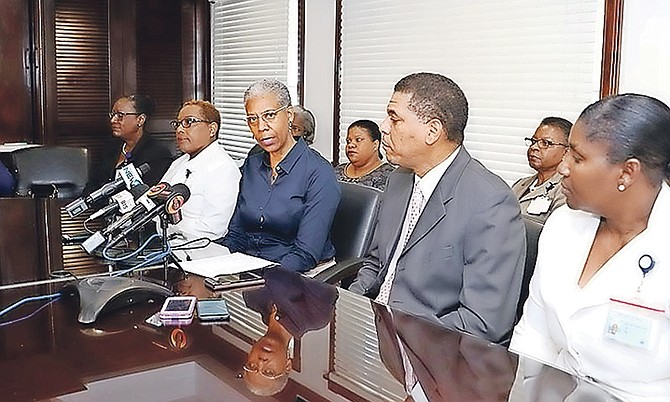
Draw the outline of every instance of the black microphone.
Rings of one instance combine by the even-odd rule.
[[[117,172],[117,177],[114,181],[107,183],[87,196],[79,198],[66,205],[65,210],[72,217],[77,216],[90,208],[91,205],[103,198],[114,194],[118,192],[124,187],[129,189],[142,183],[141,176],[147,173],[151,169],[146,162],[136,169],[132,163],[130,163],[120,168]]]
[[[135,201],[149,190],[149,186],[143,183],[134,187],[133,187],[128,191],[124,190],[112,196],[108,205],[91,214],[87,220],[92,220],[114,213],[118,211],[123,214],[132,210],[136,205]]]
[[[133,219],[145,212],[153,209],[156,205],[153,199],[160,197],[163,193],[171,193],[171,187],[169,183],[161,182],[150,188],[136,199],[135,206],[130,210],[110,224],[102,230],[96,232],[82,243],[82,247],[86,252],[90,254],[101,245],[106,242],[107,237],[128,224]],[[146,184],[142,186],[135,187],[146,188]]]
[[[157,202],[155,207],[147,212],[129,226],[125,228],[116,236],[110,240],[106,247],[111,247],[118,243],[130,234],[139,229],[152,220],[160,214],[164,213],[170,216],[177,215],[182,206],[190,198],[190,191],[186,185],[180,183],[174,185],[169,192],[162,192],[160,197],[156,197]]]

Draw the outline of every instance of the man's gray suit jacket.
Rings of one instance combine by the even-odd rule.
[[[515,321],[515,313],[520,291],[525,259],[525,231],[517,199],[506,183],[475,160],[474,161],[463,146],[441,179],[429,199],[399,259],[389,299],[391,307],[441,322],[445,326],[479,336],[494,342],[502,342],[508,339]],[[414,182],[414,173],[408,169],[400,168],[391,174],[384,194],[371,249],[350,290],[359,294],[375,297],[384,279],[396,245],[398,241]]]

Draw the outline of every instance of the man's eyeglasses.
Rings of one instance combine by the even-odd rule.
[[[282,377],[287,373],[276,374],[273,370],[269,369],[263,369],[259,370],[259,368],[254,364],[246,364],[242,367],[244,371],[250,373],[258,373],[265,378],[271,380],[275,380]]]
[[[568,147],[568,145],[566,144],[560,143],[556,143],[550,140],[542,139],[528,138],[524,138],[525,142],[528,147],[530,147],[536,144],[537,144],[540,149],[546,149],[553,146],[557,146]]]
[[[209,123],[211,123],[211,121],[204,120],[193,117],[188,117],[181,120],[174,120],[170,121],[171,128],[172,127],[175,131],[180,125],[184,128],[189,128],[194,124],[202,122]]]
[[[115,118],[115,117],[120,120],[122,120],[125,116],[130,115],[138,115],[142,113],[132,112],[126,112],[116,111],[112,111],[108,113],[110,120]]]
[[[260,116],[266,123],[270,123],[274,122],[279,112],[287,108],[289,106],[288,104],[275,110],[271,110],[261,113]],[[259,115],[247,115],[246,120],[249,125],[257,125],[259,122]]]

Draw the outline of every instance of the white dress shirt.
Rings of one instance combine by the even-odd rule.
[[[172,185],[179,183],[185,184],[190,189],[190,197],[181,209],[182,221],[168,227],[168,234],[179,232],[187,239],[206,237],[213,240],[225,235],[236,204],[241,174],[239,169],[233,160],[218,142],[214,141],[193,158],[186,153],[173,162],[161,180]],[[160,234],[160,225],[157,230]]]
[[[451,164],[460,150],[460,145],[443,161],[434,167],[422,177],[415,175],[414,180],[415,185],[418,185],[423,196],[423,204],[420,209],[422,211],[443,175]],[[412,233],[408,233],[409,229],[409,205],[408,207],[400,235],[394,252],[389,265],[384,281],[381,286],[382,289],[385,285],[390,286],[387,282],[392,282],[394,278],[398,260],[404,247],[404,240]],[[387,291],[374,301],[384,304],[388,304],[388,297],[389,293]]]

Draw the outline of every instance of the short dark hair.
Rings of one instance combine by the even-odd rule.
[[[374,121],[368,120],[363,119],[355,121],[349,125],[347,131],[353,128],[357,127],[362,129],[366,131],[370,137],[372,141],[381,141],[381,132],[378,125]],[[384,158],[378,148],[378,155],[379,159]]]
[[[557,128],[563,132],[564,136],[564,140],[568,140],[571,128],[573,124],[566,119],[559,117],[546,117],[540,122],[540,127],[545,125]]]
[[[140,114],[145,114],[148,118],[153,114],[156,108],[156,104],[148,95],[140,94],[132,94],[122,97],[131,101],[133,104],[136,112]]]
[[[458,144],[462,144],[464,137],[464,131],[468,117],[468,103],[464,93],[454,81],[440,74],[422,72],[408,75],[400,80],[394,87],[394,91],[411,95],[408,108],[425,122],[435,119],[439,119],[446,128],[448,139]]]
[[[608,145],[608,162],[613,163],[620,163],[630,158],[636,158],[641,161],[643,173],[656,185],[664,179],[670,177],[670,108],[659,100],[649,96],[629,93],[604,98],[588,106],[581,114],[577,122],[585,128],[586,138],[590,141],[601,141]]]

